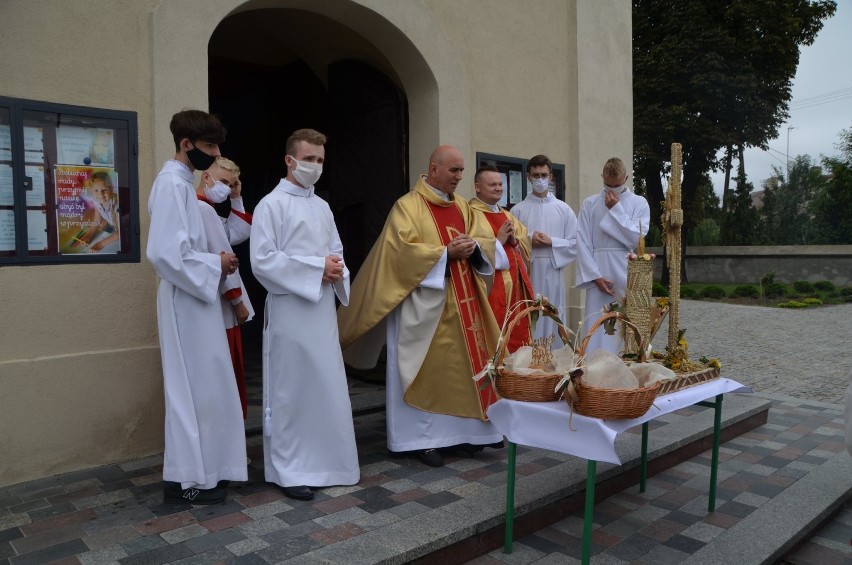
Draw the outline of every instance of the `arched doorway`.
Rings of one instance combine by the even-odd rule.
[[[285,173],[283,161],[286,137],[297,128],[312,127],[329,135],[323,178],[317,183],[317,193],[330,204],[343,242],[347,266],[356,274],[380,231],[393,202],[408,190],[407,99],[387,61],[367,41],[326,17],[303,11],[274,8],[243,12],[224,19],[210,37],[208,66],[210,111],[218,115],[229,130],[227,140],[222,147],[222,153],[236,161],[242,169],[243,198],[249,212],[278,182]],[[241,273],[256,310],[264,303],[265,291],[251,276],[248,243],[236,247],[242,266]],[[247,363],[255,362],[261,323],[245,325]]]

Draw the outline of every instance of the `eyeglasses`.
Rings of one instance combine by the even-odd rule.
[[[529,173],[530,178],[533,179],[549,179],[551,175],[551,173]]]

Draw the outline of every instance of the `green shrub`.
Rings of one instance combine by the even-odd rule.
[[[840,295],[845,297],[852,296],[852,287],[846,287],[840,290]]]
[[[786,295],[787,291],[783,284],[776,283],[771,283],[764,286],[763,290],[765,297],[770,298],[778,297]]]
[[[814,292],[814,288],[813,284],[807,281],[795,281],[793,284],[793,288],[798,292],[802,294],[809,294]]]
[[[770,285],[774,283],[775,275],[774,271],[766,274],[760,279],[759,283],[763,287]]]
[[[749,298],[758,298],[760,293],[758,288],[753,285],[739,285],[732,290],[730,296],[734,298],[740,297]]]
[[[697,297],[698,293],[696,289],[691,286],[685,285],[680,287],[680,297],[688,299]]]
[[[705,218],[696,226],[689,230],[687,245],[694,246],[714,246],[719,244],[719,236],[720,230],[718,225],[713,219]]]
[[[809,306],[823,305],[823,301],[818,298],[812,297],[807,297],[802,300],[803,303]]]
[[[659,282],[654,282],[652,286],[652,295],[656,297],[669,297],[669,290]]]
[[[700,295],[701,298],[718,299],[726,297],[727,295],[724,288],[720,286],[716,285],[708,285],[701,290]]]
[[[803,302],[795,301],[786,301],[788,302],[779,303],[777,306],[780,308],[788,308],[795,309],[806,308],[809,306]]]
[[[836,288],[834,284],[831,281],[824,280],[818,281],[813,284],[814,288],[819,291],[826,292],[834,291]]]
[[[846,295],[842,297],[843,302],[847,302],[852,303],[852,295]]]

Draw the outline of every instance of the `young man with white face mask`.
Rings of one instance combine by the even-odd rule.
[[[247,240],[250,234],[251,222],[251,215],[245,212],[240,194],[239,168],[232,160],[222,157],[217,157],[213,165],[201,174],[196,192],[207,241],[208,251],[212,253],[224,252],[233,253],[232,246]],[[247,418],[247,397],[242,350],[241,325],[251,320],[255,314],[238,270],[222,279],[220,286],[220,302],[244,420]],[[231,212],[228,218],[221,218],[213,207],[231,196]]]
[[[547,298],[558,310],[564,322],[567,318],[567,287],[564,269],[576,258],[577,217],[568,204],[558,199],[550,192],[549,187],[553,179],[551,159],[544,155],[536,155],[527,163],[527,181],[531,189],[526,198],[512,208],[512,212],[528,230],[532,244],[531,277],[534,292]],[[540,317],[537,323],[533,338],[547,337],[552,334],[558,337],[556,323],[548,317]],[[562,346],[562,340],[556,339],[553,345],[554,349]]]
[[[250,248],[253,274],[267,290],[263,339],[263,414],[265,479],[281,487],[287,497],[307,501],[315,496],[310,488],[357,484],[360,476],[348,388],[338,335],[335,296],[345,305],[349,302],[350,275],[343,260],[343,249],[331,211],[327,203],[316,195],[314,185],[320,178],[325,157],[325,136],[313,129],[302,129],[293,133],[286,143],[287,176],[257,205],[253,217]]]
[[[624,164],[619,158],[611,158],[605,163],[602,174],[603,186],[600,192],[589,197],[583,202],[579,216],[578,239],[578,262],[576,272],[576,287],[586,290],[585,315],[585,331],[599,318],[604,307],[612,302],[621,302],[626,293],[627,275],[627,254],[637,246],[640,236],[647,234],[650,221],[650,210],[645,198],[635,195],[626,184],[628,178]],[[621,339],[619,335],[608,335],[602,331],[597,331],[590,339],[586,351],[590,352],[601,348],[617,354],[621,348]]]

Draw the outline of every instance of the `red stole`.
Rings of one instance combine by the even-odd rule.
[[[522,300],[534,298],[534,296],[526,267],[517,248],[506,244],[502,244],[510,263],[508,271],[511,283],[511,297],[506,290],[506,283],[503,276],[499,276],[495,273],[494,282],[489,297],[489,302],[498,324],[502,327],[507,309],[512,305]],[[529,317],[525,317],[518,321],[509,337],[508,352],[512,353],[522,346],[531,344],[531,335]],[[509,219],[503,211],[496,213],[483,213],[496,236],[502,225]]]
[[[486,366],[492,355],[488,353],[476,289],[475,273],[467,260],[453,260],[448,258],[450,281],[454,290],[453,294],[462,324],[462,331],[470,365],[471,386],[477,386],[472,377],[477,374]],[[447,246],[454,237],[468,232],[464,219],[459,209],[454,203],[449,206],[441,206],[423,199],[427,203],[443,246]],[[481,380],[487,385],[478,391],[484,414],[488,407],[499,399],[488,378]]]

